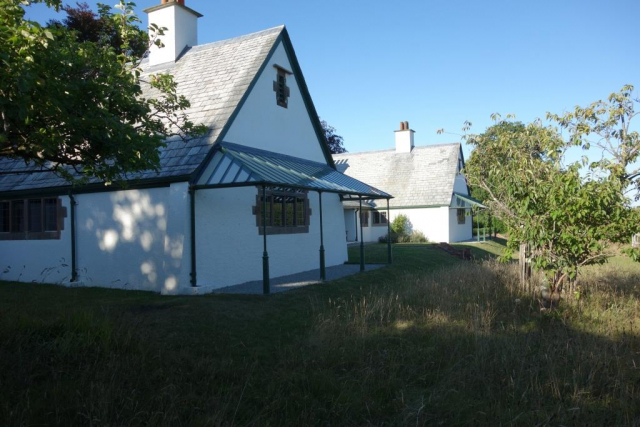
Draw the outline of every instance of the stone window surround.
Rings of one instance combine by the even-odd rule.
[[[284,226],[280,226],[266,225],[266,231],[267,235],[293,234],[300,234],[309,232],[310,217],[312,213],[309,202],[307,191],[297,191],[289,189],[266,189],[266,195],[271,205],[269,212],[273,212],[273,196],[302,198],[305,208],[304,221],[304,225]],[[262,188],[258,187],[258,193],[256,196],[256,204],[251,211],[256,217],[256,225],[258,229],[259,235],[263,235],[262,216]],[[294,202],[294,209],[293,216],[295,222],[298,218],[298,204]],[[285,214],[283,208],[283,215]]]
[[[1,200],[0,203],[9,203],[9,214],[11,218],[12,205],[16,203],[24,203],[24,231],[14,231],[0,232],[0,241],[15,240],[56,240],[60,239],[62,230],[64,230],[64,219],[67,215],[67,209],[63,207],[61,199],[56,197],[33,197],[22,199]],[[28,231],[29,217],[29,200],[39,200],[42,212],[41,217],[42,227],[42,231]],[[44,212],[45,200],[52,200],[56,200],[56,230],[44,231]],[[10,220],[9,230],[11,230],[11,220]]]

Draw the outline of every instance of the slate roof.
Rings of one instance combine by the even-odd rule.
[[[175,63],[163,64],[146,69],[147,61],[143,61],[143,77],[151,73],[167,72],[172,74],[178,85],[178,93],[186,96],[191,103],[191,108],[185,112],[194,123],[207,125],[211,130],[203,137],[184,143],[179,137],[167,141],[168,145],[160,151],[160,168],[158,172],[152,171],[143,172],[127,178],[132,179],[176,178],[188,176],[203,162],[236,107],[265,60],[278,37],[284,31],[284,26],[279,26],[270,29],[234,38],[193,47],[186,50]],[[67,182],[50,172],[9,174],[6,173],[31,170],[22,160],[0,158],[0,192],[68,186]],[[150,98],[158,94],[143,85],[143,96]]]
[[[355,178],[394,196],[390,201],[390,207],[429,206],[448,206],[451,202],[461,147],[459,143],[425,146],[417,146],[409,153],[396,153],[396,149],[355,153],[333,154],[334,160],[339,171]]]

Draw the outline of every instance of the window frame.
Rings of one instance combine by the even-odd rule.
[[[457,213],[456,211],[457,217],[458,225],[462,225],[466,224],[466,209],[464,208],[457,208]]]
[[[61,238],[61,231],[64,230],[64,218],[66,218],[66,208],[62,206],[62,200],[58,197],[30,197],[23,199],[12,199],[0,200],[0,205],[8,204],[8,210],[5,211],[3,206],[3,212],[9,213],[8,224],[8,232],[0,227],[0,241],[13,240],[56,240]],[[56,228],[52,230],[47,222],[47,211],[45,207],[55,199],[55,220]],[[22,214],[22,225],[19,230],[15,230],[15,213],[20,205]],[[32,209],[37,203],[39,212],[38,217],[39,227],[33,227],[32,220],[37,217],[32,216]],[[31,228],[37,228],[33,232]]]
[[[297,191],[293,189],[272,188],[266,190],[267,206],[267,218],[266,235],[294,234],[301,234],[309,232],[310,217],[312,213],[307,191]],[[258,193],[256,196],[256,204],[253,208],[253,213],[256,217],[256,224],[259,235],[263,235],[264,229],[262,222],[262,209],[263,205],[262,196],[262,187],[257,187]],[[287,199],[293,199],[291,214],[292,225],[287,225],[288,216],[286,207],[287,203]],[[278,205],[283,206],[278,211],[281,217],[278,225],[274,225],[276,217],[274,214]],[[302,205],[304,212],[300,217],[299,210]],[[276,201],[276,198],[281,198],[283,201]]]
[[[372,225],[380,227],[381,226],[387,226],[388,222],[387,217],[387,213],[383,211],[379,211],[375,210],[377,211],[373,211],[372,220]]]

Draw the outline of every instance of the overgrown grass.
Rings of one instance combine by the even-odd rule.
[[[68,289],[55,286],[0,283],[0,419],[3,425],[130,425],[367,425],[640,425],[640,302],[640,272],[635,264],[611,264],[584,274],[580,298],[564,301],[559,310],[541,313],[537,301],[516,291],[514,267],[488,260],[477,264],[460,261],[428,245],[395,245],[393,266],[333,282],[271,296],[162,297],[141,292],[94,289]],[[386,262],[386,246],[367,246],[367,262]]]

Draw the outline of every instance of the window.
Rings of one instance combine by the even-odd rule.
[[[465,224],[466,220],[466,216],[465,209],[461,208],[458,208],[457,211],[457,216],[458,224]]]
[[[17,200],[11,202],[11,233],[17,233],[25,231],[25,211],[24,200]]]
[[[267,234],[285,234],[308,233],[309,229],[309,219],[311,212],[306,192],[297,191],[285,189],[268,189],[266,192],[266,228]],[[258,194],[253,212],[256,216],[256,224],[259,229],[259,234],[263,234],[262,217],[262,209],[264,205],[262,195],[262,189],[258,187]]]
[[[373,225],[376,226],[383,226],[387,224],[387,216],[386,212],[373,211]]]
[[[59,203],[58,199],[44,199],[44,231],[58,231],[58,207]]]
[[[361,216],[360,214],[361,222],[363,227],[368,227],[369,225],[369,211],[361,211]]]
[[[10,201],[2,201],[0,204],[0,233],[5,233],[10,232]]]
[[[61,206],[61,201],[57,198],[39,198],[35,199],[0,201],[0,240],[24,240],[59,239],[63,223],[64,222],[60,220],[66,216],[66,209]]]
[[[42,232],[42,199],[32,199],[28,201],[28,210],[29,216],[28,227],[28,231],[35,232]]]
[[[288,106],[288,99],[290,95],[290,88],[287,86],[286,81],[287,75],[293,74],[291,72],[277,65],[273,65],[275,66],[277,72],[276,79],[273,83],[273,89],[276,93],[276,97],[277,105],[287,109]]]

